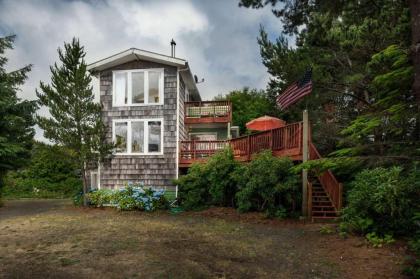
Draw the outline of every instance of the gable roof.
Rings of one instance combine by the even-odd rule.
[[[103,59],[99,60],[88,65],[87,68],[90,72],[97,73],[112,67],[126,63],[135,60],[144,60],[177,67],[182,78],[187,88],[194,100],[201,101],[201,97],[199,92],[187,61],[183,59],[178,58],[157,53],[139,49],[135,48],[131,48],[126,50]]]
[[[180,67],[186,65],[186,60],[157,53],[139,49],[135,48],[131,48],[126,50],[108,57],[95,62],[88,65],[88,70],[94,72],[99,72],[117,65],[123,64],[130,61],[137,60],[142,60],[155,62],[167,65],[175,66]]]

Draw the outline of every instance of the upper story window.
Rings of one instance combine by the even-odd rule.
[[[140,70],[131,70],[113,71],[113,106],[130,106],[153,105],[163,105],[164,77],[164,69],[142,69]]]

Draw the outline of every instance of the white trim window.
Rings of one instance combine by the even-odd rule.
[[[123,70],[113,71],[113,106],[134,106],[157,105],[163,105],[164,101],[164,71],[163,67],[158,69],[149,69]]]
[[[115,150],[117,155],[163,155],[163,119],[130,119],[128,120],[113,120],[113,141],[116,146]]]
[[[90,176],[91,183],[90,184],[91,189],[98,189],[99,187],[99,173],[96,171],[91,171]]]

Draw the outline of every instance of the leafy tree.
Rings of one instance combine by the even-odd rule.
[[[31,155],[28,166],[16,171],[9,172],[6,177],[5,182],[5,186],[3,190],[5,196],[16,197],[69,197],[79,192],[82,185],[78,171],[78,165],[76,160],[72,151],[64,147],[57,145],[50,145],[43,143],[35,142],[31,151]]]
[[[17,92],[26,79],[31,69],[31,64],[20,69],[7,73],[5,67],[8,60],[4,55],[6,50],[12,48],[15,36],[0,37],[0,129],[0,188],[2,185],[2,179],[8,170],[16,169],[24,165],[29,157],[35,131],[33,127],[35,123],[34,116],[37,106],[35,101],[20,100],[17,96]]]
[[[234,125],[238,125],[240,128],[240,132],[243,133],[246,131],[246,123],[255,118],[265,115],[276,115],[276,110],[274,102],[270,102],[270,101],[264,91],[260,91],[255,89],[250,89],[245,87],[244,89],[232,91],[224,96],[218,96],[214,99],[219,100],[227,100],[232,102],[233,111],[232,116]]]
[[[81,175],[83,182],[83,192],[87,192],[89,184],[87,174],[89,164],[102,160],[109,154],[112,146],[108,144],[103,140],[105,131],[104,125],[101,119],[101,105],[94,102],[94,98],[91,85],[91,77],[87,70],[86,64],[84,60],[85,54],[84,47],[80,45],[79,40],[73,37],[72,43],[64,43],[64,50],[59,47],[58,52],[61,65],[57,65],[57,63],[50,67],[52,75],[52,84],[46,84],[41,81],[40,86],[41,91],[35,91],[39,99],[39,104],[48,107],[51,117],[47,117],[37,116],[38,125],[44,130],[44,136],[56,143],[63,145],[74,153],[79,167],[81,171]],[[83,204],[87,204],[86,197]]]

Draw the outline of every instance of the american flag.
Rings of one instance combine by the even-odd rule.
[[[312,73],[312,69],[308,69],[305,73],[302,79],[290,85],[283,93],[278,96],[276,100],[279,107],[283,110],[295,103],[305,96],[311,93],[312,89],[312,79],[311,81]]]

